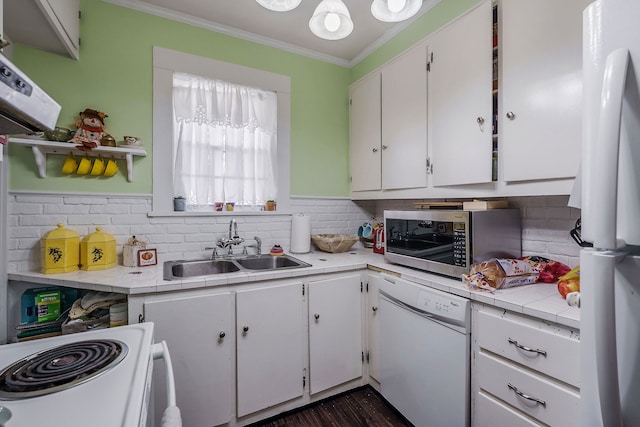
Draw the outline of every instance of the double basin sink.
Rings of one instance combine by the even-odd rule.
[[[165,261],[163,270],[164,280],[176,280],[184,278],[239,272],[279,270],[305,267],[309,267],[312,265],[288,255],[274,256],[267,254],[262,255],[256,255],[237,258],[232,258],[205,260],[191,260]]]

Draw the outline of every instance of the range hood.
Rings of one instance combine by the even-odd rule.
[[[50,97],[4,56],[0,54],[0,135],[11,134],[21,134],[54,129],[62,107]]]

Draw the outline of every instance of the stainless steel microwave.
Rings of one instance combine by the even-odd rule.
[[[385,258],[391,262],[435,273],[456,277],[469,272],[471,265],[493,258],[516,258],[521,256],[522,247],[521,238],[521,222],[519,209],[493,209],[480,211],[446,210],[384,211],[385,247]]]

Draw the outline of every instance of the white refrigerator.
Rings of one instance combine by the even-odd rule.
[[[640,426],[640,98],[640,0],[597,0],[584,11],[583,67],[584,89],[583,140],[580,178],[570,201],[572,205],[581,207],[582,239],[593,244],[593,248],[582,249],[580,257],[581,275],[581,426],[635,426]]]

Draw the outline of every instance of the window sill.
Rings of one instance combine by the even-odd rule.
[[[235,216],[233,217],[252,216],[288,216],[292,214],[292,212],[284,211],[243,211],[238,210],[238,211],[207,212],[187,211],[170,211],[166,212],[160,211],[152,211],[147,214],[148,217],[228,217]]]

